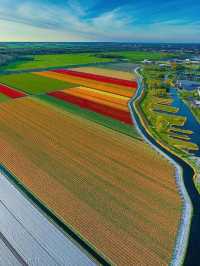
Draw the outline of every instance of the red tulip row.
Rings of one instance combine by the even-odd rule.
[[[133,81],[116,78],[110,77],[105,76],[101,75],[94,74],[81,72],[77,71],[63,69],[59,69],[57,70],[53,70],[53,72],[70,75],[72,76],[84,78],[94,80],[101,82],[115,84],[115,85],[119,85],[127,87],[135,88],[136,90],[137,86],[137,82],[133,80]]]
[[[9,97],[15,99],[13,98],[17,98],[21,97],[26,96],[26,94],[22,92],[20,92],[14,89],[2,84],[0,84],[0,93],[1,93]]]
[[[127,112],[123,110],[119,110],[115,108],[106,106],[103,104],[96,103],[90,100],[84,99],[81,98],[73,95],[69,95],[61,91],[57,91],[55,92],[51,92],[47,94],[58,99],[75,104],[81,107],[81,108],[85,108],[101,114],[107,116],[111,117],[114,119],[119,120],[127,124],[132,124],[132,120],[129,112],[127,110]]]

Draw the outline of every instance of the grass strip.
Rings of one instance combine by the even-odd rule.
[[[11,98],[1,93],[0,94],[0,103],[4,102],[10,99]]]
[[[33,74],[34,73],[24,73],[22,74],[21,74],[0,75],[0,82],[1,82],[6,85],[17,89],[32,95],[33,94],[38,94],[50,92],[56,90],[60,90],[70,88],[78,86],[74,84],[69,82],[58,80]]]
[[[129,136],[137,139],[141,139],[136,130],[134,126],[125,124],[121,122],[105,116],[99,114],[79,107],[75,105],[71,104],[67,102],[64,102],[53,97],[46,95],[41,95],[34,97],[37,99],[44,101],[49,104],[51,104],[68,112],[72,113],[81,117],[89,120],[116,131]]]

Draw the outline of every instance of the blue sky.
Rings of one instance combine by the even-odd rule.
[[[66,0],[0,0],[0,41],[113,41],[158,42],[200,42],[200,0],[167,0],[163,1],[137,0]]]

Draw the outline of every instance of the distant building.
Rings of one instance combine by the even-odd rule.
[[[147,59],[145,59],[141,62],[143,63],[146,64],[152,64],[153,62]]]
[[[196,106],[200,107],[200,101],[199,100],[195,100],[194,103]]]
[[[162,63],[158,65],[160,66],[159,67],[163,68],[170,67],[170,66],[171,65]]]
[[[182,84],[180,80],[177,80],[175,85],[176,85],[177,88],[182,89],[183,89],[183,88]]]
[[[185,59],[186,64],[187,63],[190,63],[190,59]]]

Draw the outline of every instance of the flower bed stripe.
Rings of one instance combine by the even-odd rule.
[[[135,80],[135,74],[131,72],[127,71],[114,69],[105,67],[106,68],[104,68],[97,66],[98,67],[92,66],[89,66],[85,67],[77,67],[69,69],[77,72],[78,71],[79,71],[83,73],[88,73],[95,74],[107,77],[115,78],[119,79],[128,80],[130,81]]]
[[[136,90],[129,87],[130,88],[126,87],[120,85],[108,84],[100,82],[93,80],[77,77],[72,76],[67,74],[63,74],[50,71],[46,72],[37,72],[37,75],[48,77],[54,79],[62,80],[65,81],[70,82],[75,84],[84,86],[97,89],[98,90],[104,91],[117,94],[122,96],[131,97],[133,96]]]
[[[121,85],[126,87],[137,88],[137,82],[133,80],[134,81],[120,79],[118,78],[109,77],[101,75],[94,74],[81,72],[77,71],[62,69],[56,69],[58,70],[53,70],[53,72],[64,74],[66,74],[77,77],[85,78],[95,80],[100,82],[116,84],[117,85]]]
[[[79,86],[81,87],[76,87],[72,89],[68,90],[70,89],[61,90],[65,92],[65,93],[73,91],[74,92],[80,92],[82,94],[94,97],[100,99],[108,101],[113,101],[111,102],[116,103],[122,105],[126,105],[127,107],[129,99],[131,98],[122,96],[112,93],[107,92],[94,89],[86,87],[85,87]]]
[[[55,91],[57,92],[52,92],[48,93],[48,95],[64,101],[71,102],[69,103],[75,104],[83,108],[85,108],[104,115],[108,116],[121,121],[125,123],[133,125],[132,124],[132,122],[130,114],[128,111],[118,110],[117,109],[112,107],[108,107],[103,104],[98,104],[90,100],[80,98],[80,97],[69,95],[61,91]]]
[[[5,85],[1,84],[0,85],[0,93],[1,93],[9,97],[14,99],[15,98],[23,97],[27,95],[26,94],[22,92],[16,90]]]
[[[119,103],[114,101],[112,97],[102,97],[97,94],[98,95],[92,95],[86,91],[85,92],[82,88],[81,90],[71,89],[72,90],[61,91],[69,95],[71,95],[84,99],[94,101],[92,102],[102,104],[106,106],[115,108],[119,110],[129,111],[128,110],[128,102]]]
[[[127,112],[128,112],[128,106],[122,105],[121,105],[114,103],[113,102],[108,100],[108,101],[103,100],[98,98],[90,97],[92,96],[85,95],[78,93],[73,93],[71,90],[71,93],[66,93],[67,95],[71,95],[82,99],[84,100],[88,100],[92,102],[97,104],[101,104],[107,107],[111,107],[116,109],[117,110],[123,110]]]

